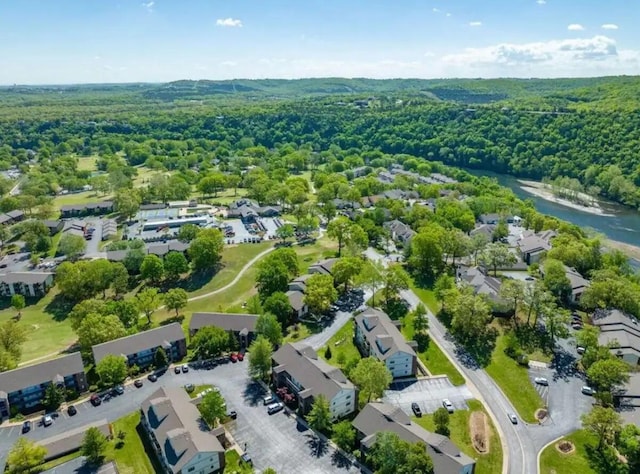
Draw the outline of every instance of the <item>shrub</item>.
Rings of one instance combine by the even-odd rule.
[[[325,350],[324,355],[325,359],[329,360],[332,358],[332,354],[330,346],[328,345]]]
[[[529,365],[529,359],[527,355],[525,354],[521,354],[517,359],[518,364],[523,366],[528,367]]]

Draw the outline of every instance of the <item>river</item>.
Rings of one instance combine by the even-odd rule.
[[[476,176],[484,176],[496,178],[500,185],[510,188],[520,199],[531,199],[535,204],[536,209],[541,213],[553,216],[584,228],[591,228],[610,239],[636,246],[640,246],[640,213],[630,208],[607,202],[601,204],[603,209],[614,216],[600,216],[572,209],[530,194],[522,190],[516,178],[512,176],[485,171],[468,169],[467,171]]]

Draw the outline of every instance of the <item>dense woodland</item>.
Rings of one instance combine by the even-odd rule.
[[[634,77],[564,80],[457,80],[447,81],[335,79],[331,80],[191,82],[185,81],[162,85],[120,85],[57,87],[17,87],[0,89],[0,169],[25,165],[33,157],[30,182],[39,182],[37,195],[54,193],[57,187],[72,190],[87,184],[90,173],[73,171],[69,155],[101,155],[101,170],[108,171],[116,153],[130,165],[145,164],[156,169],[187,171],[197,166],[208,166],[213,158],[224,161],[231,157],[262,158],[268,150],[279,148],[285,158],[302,150],[306,168],[328,163],[337,172],[364,165],[379,166],[384,155],[404,154],[461,167],[483,169],[536,179],[562,177],[577,178],[585,188],[632,207],[640,207],[640,156],[637,151],[640,138],[639,103],[630,97],[640,88],[640,79]]]

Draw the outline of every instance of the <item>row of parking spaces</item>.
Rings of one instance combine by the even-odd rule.
[[[163,209],[140,210],[136,216],[136,219],[140,220],[157,219],[164,219],[172,217],[177,217],[179,214],[179,208],[165,208]]]
[[[384,398],[385,402],[392,404],[401,408],[407,415],[412,415],[411,403],[417,403],[423,413],[431,413],[443,406],[443,400],[448,399],[456,410],[466,410],[468,407],[466,400],[474,398],[469,390],[464,386],[454,387],[447,377],[434,377],[436,378],[418,379],[412,379],[404,381],[397,381],[391,384],[390,389],[385,392]]]

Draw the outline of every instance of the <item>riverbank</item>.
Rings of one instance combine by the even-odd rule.
[[[604,246],[610,248],[618,250],[624,253],[629,257],[634,259],[640,261],[640,247],[622,242],[617,241],[609,239],[606,239],[603,243]]]
[[[607,213],[597,202],[587,206],[558,197],[553,194],[549,185],[535,181],[523,180],[517,180],[522,190],[528,193],[546,200],[569,208],[596,215],[606,217],[612,217],[614,214]]]

